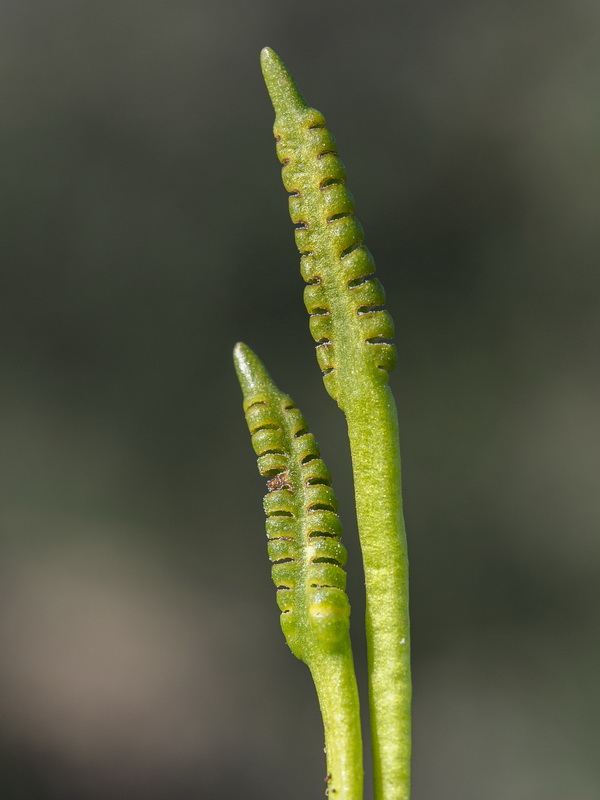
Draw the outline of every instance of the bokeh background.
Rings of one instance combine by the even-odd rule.
[[[302,284],[271,134],[273,114],[258,70],[258,50],[268,43],[284,57],[310,102],[324,111],[337,140],[396,323],[400,365],[392,376],[401,422],[406,515],[410,540],[415,699],[414,800],[596,800],[600,791],[600,501],[599,258],[600,134],[600,5],[594,0],[466,0],[386,3],[183,0],[2,0],[0,7],[0,496],[0,794],[4,800],[213,800],[323,797],[325,771],[320,717],[306,668],[289,654],[281,635],[264,542],[262,494],[231,364],[231,347],[243,338],[268,362],[273,376],[302,406],[336,479],[346,526],[356,657],[365,690],[362,588],[343,418],[322,389],[301,297]]]

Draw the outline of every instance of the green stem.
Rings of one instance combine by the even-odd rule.
[[[367,602],[366,625],[369,665],[369,686],[375,798],[390,800],[408,800],[410,792],[411,721],[410,641],[408,607],[408,565],[400,486],[400,459],[396,411],[392,394],[386,385],[367,393],[368,403],[358,393],[348,400],[345,408],[352,456],[357,516],[364,564]]]
[[[353,463],[357,517],[366,581],[371,722],[376,800],[408,800],[410,791],[410,684],[407,555],[402,510],[397,415],[387,380],[395,362],[394,325],[384,306],[384,289],[374,276],[375,267],[354,212],[354,202],[345,185],[346,173],[322,114],[307,105],[283,63],[273,51],[266,47],[261,54],[263,72],[276,114],[274,129],[284,185],[289,193],[289,207],[301,260],[301,272],[307,284],[304,297],[326,388],[346,415]]]
[[[360,731],[359,702],[351,651],[322,656],[310,660],[309,665],[318,696],[324,727],[327,768],[328,796],[337,800],[361,800],[363,787],[362,747]]]

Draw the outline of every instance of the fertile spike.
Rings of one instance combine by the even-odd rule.
[[[288,643],[295,655],[308,663],[317,650],[335,651],[349,647],[349,605],[345,591],[346,576],[343,569],[346,559],[346,551],[340,540],[341,526],[337,511],[337,501],[331,485],[330,474],[320,456],[317,444],[300,412],[291,399],[276,387],[259,358],[245,345],[239,342],[234,349],[234,360],[244,399],[243,405],[261,475],[267,479],[268,491],[264,499],[269,556],[273,564],[272,576],[277,589],[277,599],[281,612],[281,624]]]
[[[290,215],[295,227],[296,244],[301,254],[301,273],[307,284],[304,295],[305,304],[310,316],[310,330],[317,344],[317,358],[323,374],[326,388],[342,408],[346,407],[348,393],[355,390],[357,377],[384,383],[395,362],[395,348],[391,341],[394,331],[392,319],[383,306],[386,297],[383,288],[374,275],[375,267],[371,254],[364,244],[363,229],[354,214],[354,200],[345,185],[346,176],[344,167],[338,156],[335,140],[327,128],[322,114],[308,106],[279,57],[268,47],[260,53],[263,73],[276,114],[274,130],[279,160],[283,164],[282,179],[289,196]]]
[[[384,307],[384,289],[374,276],[375,266],[370,253],[364,244],[362,227],[354,215],[354,202],[345,185],[346,176],[333,138],[321,113],[307,106],[284,66],[272,51],[263,52],[263,72],[276,114],[274,131],[284,186],[289,193],[289,207],[301,260],[301,273],[307,284],[303,298],[310,316],[310,330],[317,343],[317,356],[326,388],[346,415],[352,457],[358,527],[364,564],[367,604],[366,618],[375,800],[408,800],[410,789],[410,716],[411,694],[408,601],[408,564],[402,510],[398,429],[395,405],[388,383],[388,374],[395,364],[394,329],[392,319]]]

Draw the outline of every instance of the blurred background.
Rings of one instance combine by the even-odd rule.
[[[600,163],[600,5],[593,0],[466,0],[386,3],[181,0],[4,0],[0,5],[0,443],[0,792],[3,800],[213,800],[323,797],[325,768],[320,717],[307,669],[288,652],[279,625],[265,546],[262,493],[231,363],[231,347],[242,338],[265,359],[276,381],[300,403],[333,472],[346,528],[355,649],[361,687],[365,688],[362,585],[344,419],[323,390],[301,297],[303,287],[271,132],[273,114],[258,67],[259,48],[269,43],[285,59],[310,103],[324,112],[338,144],[397,327],[399,365],[392,377],[400,413],[406,517],[410,543],[415,697],[414,800],[596,800],[600,789],[600,533],[599,227]]]

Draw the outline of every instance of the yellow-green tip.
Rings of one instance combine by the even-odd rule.
[[[283,62],[271,48],[265,46],[260,53],[263,76],[274,108],[277,115],[294,110],[301,110],[307,108],[307,104]]]
[[[258,394],[263,394],[273,388],[273,382],[263,363],[247,344],[240,342],[235,345],[233,353],[235,369],[242,391],[245,403]]]

